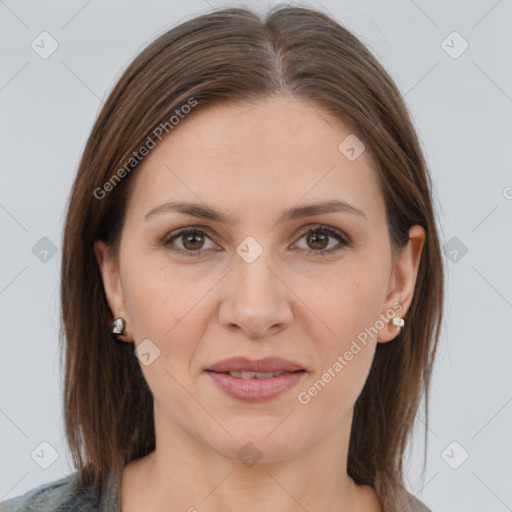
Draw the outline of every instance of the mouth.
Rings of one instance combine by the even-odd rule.
[[[288,374],[301,372],[305,373],[305,370],[301,369],[290,372],[280,371],[261,372],[249,371],[236,371],[214,372],[211,370],[205,370],[207,371],[227,375],[231,377],[244,380],[255,379],[261,380],[274,378],[279,376]]]
[[[245,402],[263,402],[274,398],[282,394],[296,386],[300,380],[304,378],[307,373],[303,368],[299,370],[291,371],[257,372],[253,371],[232,371],[218,372],[206,369],[206,373],[217,387],[221,391],[227,396]]]
[[[205,369],[211,371],[218,373],[228,373],[235,377],[248,379],[251,378],[268,378],[274,376],[268,374],[283,373],[292,373],[299,370],[305,371],[304,367],[296,362],[278,357],[267,357],[257,360],[242,356],[237,356],[222,360]]]

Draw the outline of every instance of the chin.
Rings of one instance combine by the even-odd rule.
[[[279,424],[283,419],[279,417],[277,421],[260,421],[258,425],[254,425],[249,418],[245,418],[245,422],[237,422],[237,425],[226,425],[227,430],[231,433],[233,437],[227,435],[206,440],[213,450],[229,459],[238,460],[248,467],[257,462],[257,464],[278,462],[292,458],[303,449],[302,445],[306,443],[303,431],[299,439],[296,432],[292,432]]]

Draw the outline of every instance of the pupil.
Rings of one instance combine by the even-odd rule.
[[[201,243],[201,235],[195,234],[190,234],[185,237],[185,247],[190,241],[191,240],[196,240],[196,243],[199,239],[199,246]],[[195,246],[191,248],[193,249],[197,249],[199,247]],[[192,242],[192,245],[194,245],[194,242]]]
[[[328,245],[325,243],[322,246],[321,242],[326,242],[327,241],[327,237],[326,235],[318,234],[312,234],[310,237],[310,241],[313,240],[312,244],[314,245],[316,243],[320,240],[321,247],[313,247],[316,249],[323,249]]]

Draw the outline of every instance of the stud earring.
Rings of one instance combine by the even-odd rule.
[[[110,329],[110,333],[113,339],[117,342],[121,342],[124,341],[119,338],[122,336],[126,336],[126,322],[123,317],[117,317],[111,325]]]
[[[403,318],[399,317],[394,317],[390,320],[390,324],[396,327],[399,333],[400,332],[405,323],[405,321]]]

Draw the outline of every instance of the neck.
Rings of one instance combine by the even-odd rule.
[[[153,512],[176,510],[191,512],[219,512],[227,510],[243,510],[247,512],[305,512],[318,512],[328,510],[373,512],[381,510],[374,491],[370,486],[357,486],[346,471],[349,429],[333,429],[328,435],[306,449],[287,457],[279,453],[279,448],[267,442],[261,452],[247,443],[246,438],[239,441],[230,440],[231,444],[241,447],[247,445],[244,454],[255,457],[261,455],[261,459],[252,466],[250,457],[229,457],[200,442],[174,422],[156,421],[156,449],[151,454],[127,465],[123,474],[121,488],[121,504],[123,512],[142,509]],[[159,414],[155,409],[155,421]]]

